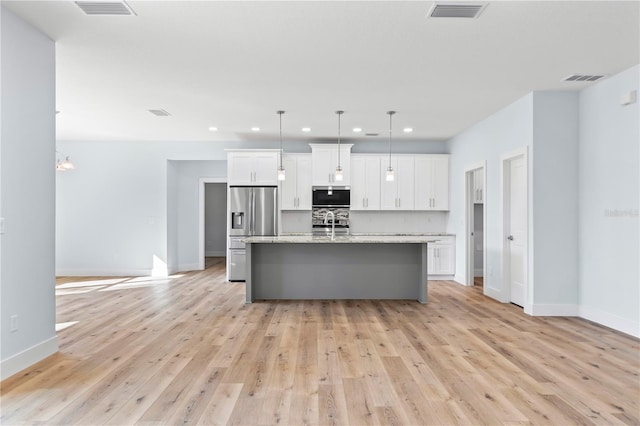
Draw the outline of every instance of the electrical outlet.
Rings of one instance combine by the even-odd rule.
[[[18,315],[12,315],[10,318],[10,332],[14,332],[18,331]]]

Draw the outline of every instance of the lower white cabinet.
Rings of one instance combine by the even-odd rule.
[[[438,236],[438,242],[428,244],[427,256],[428,266],[428,275],[455,275],[455,236]]]

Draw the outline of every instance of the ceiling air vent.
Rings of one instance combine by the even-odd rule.
[[[75,1],[76,5],[88,15],[136,15],[129,5],[123,0],[119,1]]]
[[[372,137],[380,136],[379,135],[379,133],[365,133],[365,136]]]
[[[436,2],[429,12],[428,17],[433,18],[477,18],[486,6],[486,3],[480,3],[470,2],[464,3],[442,2]]]
[[[170,116],[171,114],[165,110],[163,109],[150,109],[149,112],[157,116],[162,117]]]
[[[563,81],[576,82],[592,82],[596,81],[605,77],[604,75],[589,75],[575,74],[567,77],[562,80]]]

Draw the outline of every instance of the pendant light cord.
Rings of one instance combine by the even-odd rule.
[[[341,132],[341,115],[342,115],[344,111],[335,111],[338,116],[338,168],[342,167],[341,166],[340,156]]]
[[[388,111],[389,117],[389,168],[391,168],[391,156],[392,138],[392,117],[394,113],[395,115],[395,111]]]
[[[280,148],[280,169],[282,169],[282,164],[283,166],[282,159],[283,155],[282,142],[282,115],[286,111],[277,111],[278,115],[279,113],[279,128]]]

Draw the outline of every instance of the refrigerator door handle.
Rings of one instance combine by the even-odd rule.
[[[249,234],[254,236],[255,232],[255,216],[256,212],[255,205],[255,191],[252,189],[250,193],[250,207],[251,215],[249,227]]]

